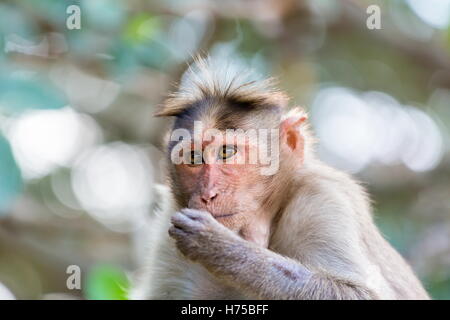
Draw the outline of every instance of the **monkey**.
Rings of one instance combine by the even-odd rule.
[[[262,174],[262,163],[248,161],[249,152],[255,149],[255,140],[247,138],[237,143],[234,138],[224,144],[223,139],[204,139],[197,143],[196,138],[166,139],[167,164],[168,168],[167,178],[173,200],[172,209],[158,215],[153,223],[152,242],[144,275],[130,293],[132,299],[276,299],[285,300],[336,299],[431,299],[406,261],[381,234],[374,222],[369,196],[361,184],[348,174],[333,168],[320,161],[314,151],[315,139],[307,119],[307,113],[300,107],[289,109],[288,96],[277,89],[272,78],[255,80],[247,77],[247,72],[231,72],[210,57],[196,59],[184,75],[177,91],[169,97],[155,115],[173,118],[168,137],[178,129],[193,133],[196,121],[201,123],[200,138],[208,128],[223,134],[228,129],[254,130],[265,129],[278,132],[278,139],[264,145],[271,150],[277,149],[279,162],[273,174]],[[175,164],[172,155],[182,155],[187,161]],[[239,157],[245,161],[238,163],[226,160]],[[194,150],[177,148],[184,143]]]

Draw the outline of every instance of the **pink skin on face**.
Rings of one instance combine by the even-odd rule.
[[[222,223],[233,229],[237,229],[248,220],[248,216],[240,213],[259,210],[255,205],[256,202],[250,190],[257,185],[260,178],[260,173],[256,164],[250,164],[243,157],[249,154],[251,146],[247,143],[244,145],[236,145],[236,153],[227,159],[229,162],[220,159],[222,147],[225,145],[223,139],[212,139],[212,141],[203,141],[202,146],[203,159],[205,163],[196,165],[182,164],[175,166],[180,183],[190,196],[188,207],[208,211],[217,219]],[[194,149],[194,142],[190,147]]]

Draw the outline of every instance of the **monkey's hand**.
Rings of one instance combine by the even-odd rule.
[[[169,229],[169,234],[176,242],[177,247],[181,253],[191,260],[202,262],[208,265],[208,260],[220,253],[220,244],[238,241],[244,241],[230,230],[221,224],[208,212],[194,209],[185,208],[173,215],[171,219],[172,225]]]
[[[188,259],[200,263],[209,271],[251,298],[267,299],[372,299],[377,297],[369,289],[359,283],[319,273],[315,273],[309,270],[298,261],[285,257],[249,241],[243,239],[214,219],[210,213],[193,209],[183,209],[172,216],[172,225],[169,230],[170,236],[175,239],[177,247]],[[321,287],[323,291],[318,291]]]

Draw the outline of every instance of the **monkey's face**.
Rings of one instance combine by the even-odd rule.
[[[178,202],[183,206],[210,212],[216,219],[230,229],[237,230],[251,222],[254,217],[261,213],[268,190],[267,182],[270,178],[261,174],[261,165],[257,163],[251,164],[250,159],[258,150],[257,146],[247,140],[242,143],[226,143],[221,139],[215,139],[211,142],[200,143],[196,150],[193,143],[190,150],[183,155],[187,162],[173,166],[172,177]]]

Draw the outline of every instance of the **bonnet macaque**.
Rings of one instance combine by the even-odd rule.
[[[257,81],[246,80],[245,73],[233,74],[226,69],[220,69],[209,59],[197,59],[184,76],[179,89],[169,98],[158,112],[156,116],[171,116],[174,120],[167,139],[168,176],[174,200],[173,211],[159,214],[153,224],[151,250],[145,275],[132,292],[132,298],[141,299],[429,299],[428,295],[410,267],[382,236],[373,222],[369,200],[363,188],[349,176],[322,163],[316,158],[313,148],[314,139],[309,129],[306,114],[299,107],[287,112],[287,97],[273,88],[271,80]]]

